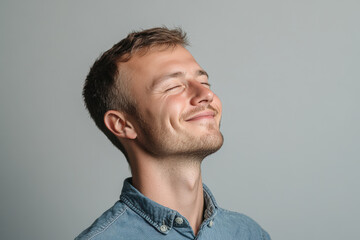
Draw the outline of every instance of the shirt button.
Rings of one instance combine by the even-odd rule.
[[[181,217],[177,217],[176,219],[175,217],[175,222],[180,225],[183,224],[183,219]]]
[[[161,225],[163,226],[160,226],[160,231],[162,232],[166,232],[168,229],[169,228],[165,225]]]
[[[210,220],[210,222],[208,224],[209,227],[212,227],[214,223],[213,220]]]

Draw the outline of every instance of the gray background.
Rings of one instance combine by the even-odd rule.
[[[0,229],[1,239],[72,239],[118,199],[124,178],[130,175],[125,159],[96,128],[83,106],[81,95],[83,80],[96,57],[124,37],[129,31],[162,25],[183,27],[188,33],[192,45],[189,49],[198,61],[209,73],[214,90],[222,100],[224,109],[222,124],[225,144],[219,152],[205,160],[203,167],[204,178],[222,207],[244,213],[252,217],[271,234],[273,239],[328,239],[357,239],[360,210],[359,164],[359,118],[360,6],[359,1],[312,0],[284,1],[278,0],[224,1],[18,1],[2,0],[0,4],[0,114],[0,157],[1,161],[0,176]]]

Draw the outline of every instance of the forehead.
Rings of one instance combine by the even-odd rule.
[[[143,84],[149,83],[158,78],[165,74],[170,74],[173,72],[184,72],[190,74],[195,73],[202,69],[191,54],[187,49],[181,46],[176,46],[163,49],[165,47],[154,47],[148,50],[145,54],[141,52],[135,53],[130,60],[126,62],[120,63],[119,70],[127,75],[132,83],[133,80],[140,81],[139,78]]]

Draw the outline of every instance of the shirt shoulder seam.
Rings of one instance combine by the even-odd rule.
[[[100,234],[110,227],[119,217],[123,215],[128,208],[129,207],[125,205],[121,212],[120,210],[113,218],[112,218],[104,224],[95,232],[94,232],[92,236],[88,238],[88,240],[92,240],[93,239]]]

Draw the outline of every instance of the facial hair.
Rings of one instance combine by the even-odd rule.
[[[138,111],[136,115],[141,132],[136,140],[139,145],[149,154],[159,159],[172,157],[173,158],[181,158],[196,159],[196,161],[202,161],[207,156],[215,152],[221,148],[224,139],[219,129],[220,126],[216,126],[216,124],[203,123],[207,129],[208,133],[200,136],[192,135],[189,131],[184,131],[175,137],[168,129],[159,127],[146,121]],[[218,112],[214,107],[210,106],[204,107],[200,106],[182,114],[181,119],[184,120],[187,118],[205,110],[211,110],[218,114]]]

